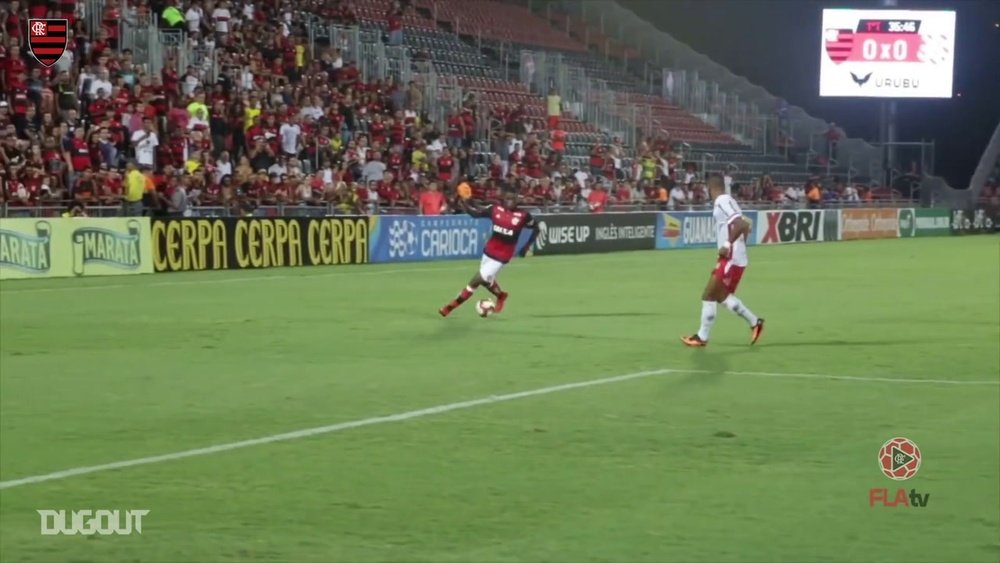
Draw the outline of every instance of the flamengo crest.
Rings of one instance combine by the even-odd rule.
[[[57,62],[66,50],[68,43],[69,24],[67,19],[28,19],[28,44],[30,52],[40,64],[49,68]]]

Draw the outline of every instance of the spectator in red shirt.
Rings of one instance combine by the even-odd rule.
[[[399,2],[396,0],[386,14],[386,18],[388,34],[388,44],[391,46],[398,46],[402,45],[403,39],[403,11]]]
[[[534,179],[539,179],[544,175],[542,159],[538,152],[537,148],[531,147],[524,156],[524,163],[527,176]]]
[[[619,182],[615,194],[615,198],[617,203],[627,204],[631,202],[632,196],[632,191],[630,186],[625,182]]]
[[[395,182],[392,174],[387,172],[384,176],[382,180],[378,181],[375,188],[380,204],[385,205],[389,207],[393,207],[397,206],[402,198],[402,194]]]
[[[438,180],[444,183],[452,181],[455,161],[450,150],[445,149],[442,154],[437,160],[436,166],[438,171]]]
[[[441,215],[447,208],[445,197],[439,190],[437,182],[430,182],[425,190],[421,191],[419,198],[419,207],[421,215]]]
[[[591,191],[587,198],[588,207],[591,212],[598,213],[604,212],[609,198],[607,192],[601,184],[596,184]]]
[[[533,198],[536,204],[542,206],[547,206],[554,201],[553,194],[549,178],[547,176],[541,178],[535,185],[532,191]]]

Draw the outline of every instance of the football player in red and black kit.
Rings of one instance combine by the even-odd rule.
[[[495,313],[502,312],[508,293],[502,290],[496,279],[502,267],[512,259],[516,252],[523,258],[532,246],[538,235],[538,226],[533,217],[526,211],[518,208],[518,192],[508,189],[502,194],[501,203],[479,208],[463,200],[459,200],[460,205],[466,213],[474,217],[490,218],[492,225],[492,234],[485,247],[479,271],[457,297],[438,311],[444,318],[470,298],[478,287],[483,286],[497,298]],[[523,248],[518,253],[517,248],[518,237],[524,228],[532,231],[530,238]]]

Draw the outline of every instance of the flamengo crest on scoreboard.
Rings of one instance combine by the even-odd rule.
[[[69,22],[65,19],[28,19],[28,46],[31,53],[40,64],[46,67],[51,67],[57,62],[66,50],[68,43]]]

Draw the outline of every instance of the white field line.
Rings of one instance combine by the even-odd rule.
[[[369,426],[404,421],[482,406],[590,387],[612,384],[659,375],[702,374],[714,373],[708,370],[676,369],[657,369],[615,376],[563,384],[451,403],[389,415],[361,419],[200,448],[97,465],[79,467],[4,481],[0,481],[0,490],[95,473],[209,455],[256,446],[295,440]],[[966,386],[999,386],[1000,381],[976,380],[895,379],[891,378],[838,376],[819,374],[751,372],[726,371],[722,375],[845,381],[856,382]]]

